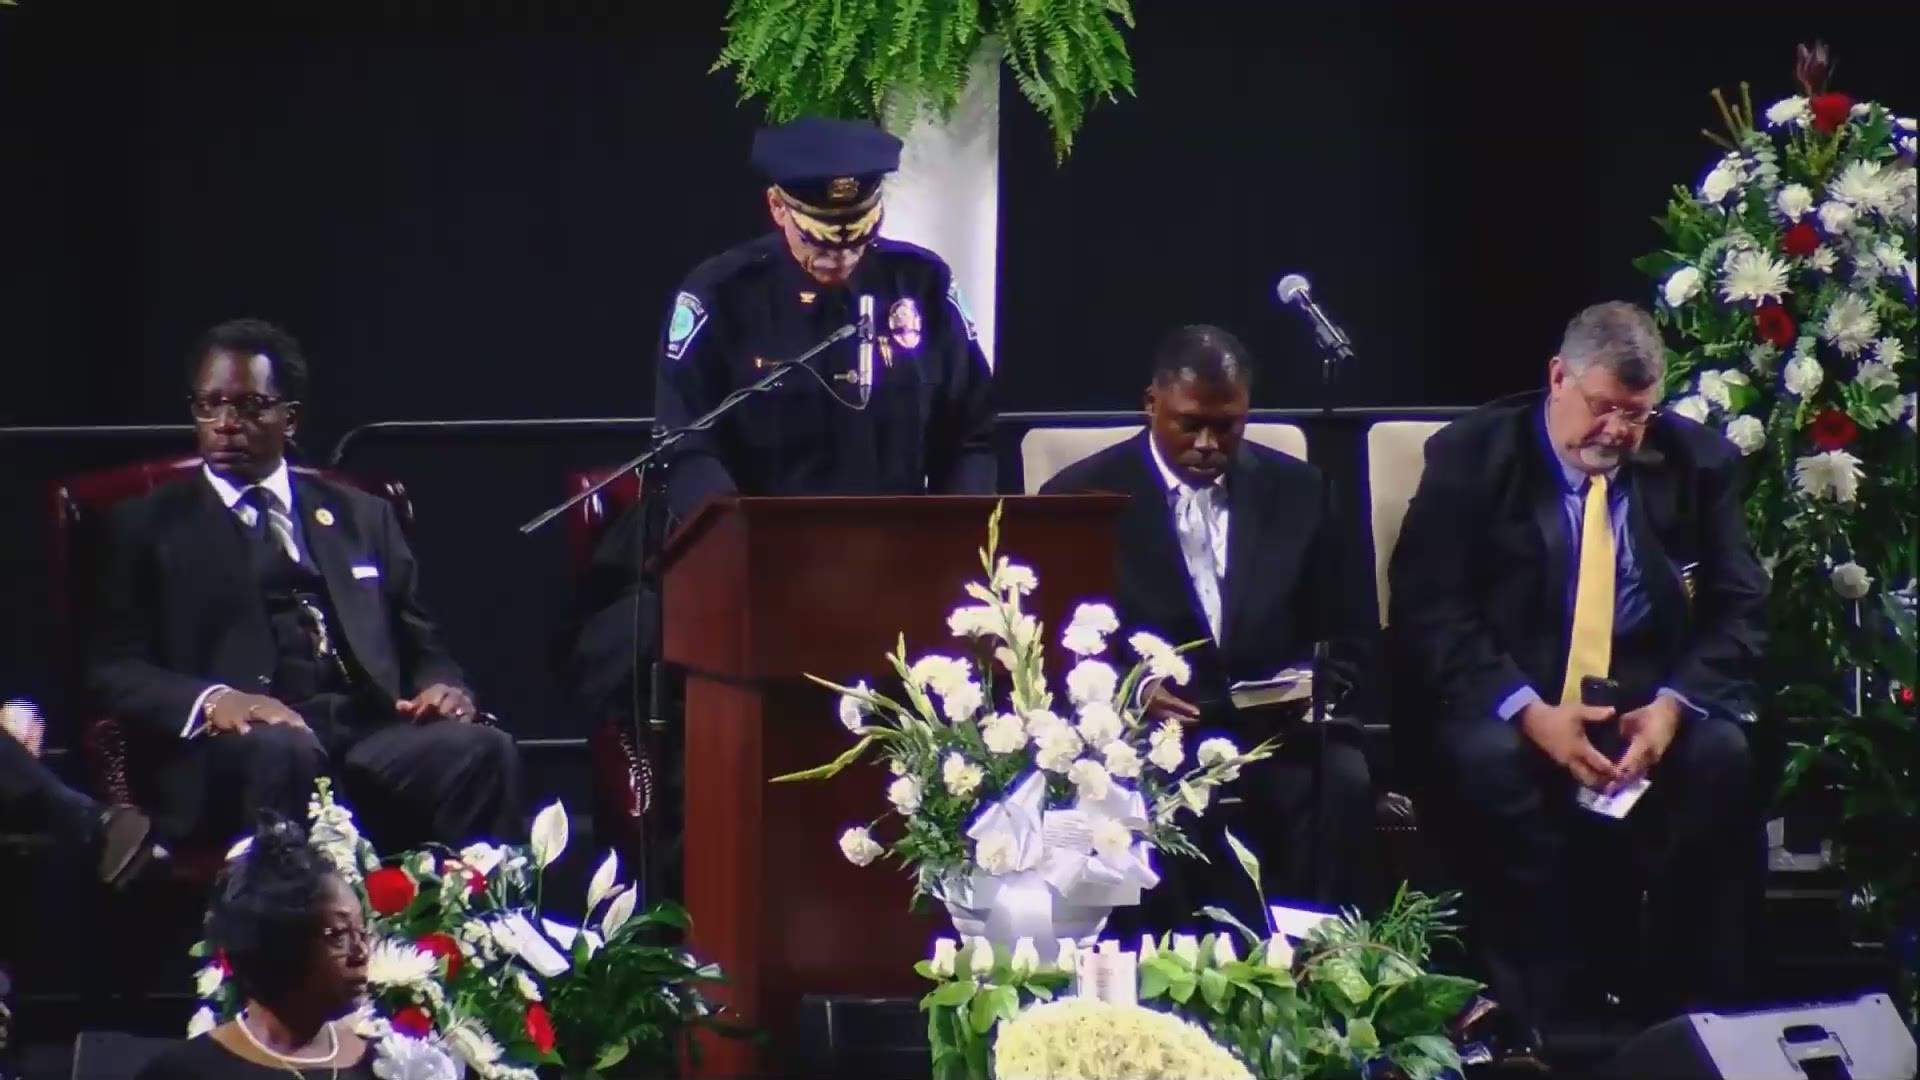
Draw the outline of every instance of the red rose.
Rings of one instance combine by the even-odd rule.
[[[224,950],[216,950],[215,962],[223,976],[232,976],[232,969],[228,957]]]
[[[377,913],[384,916],[396,915],[406,910],[418,893],[413,880],[402,870],[391,866],[373,871],[366,877],[366,888],[370,904]]]
[[[1820,238],[1817,230],[1810,221],[1802,221],[1793,225],[1782,237],[1782,248],[1788,256],[1803,257],[1812,255],[1819,246]]]
[[[1851,443],[1857,435],[1857,428],[1853,420],[1844,412],[1834,409],[1827,409],[1816,417],[1811,428],[1810,435],[1816,447],[1822,451],[1838,450]]]
[[[446,979],[452,981],[458,974],[462,960],[462,954],[458,944],[454,938],[444,932],[433,932],[419,937],[416,942],[418,949],[446,960]]]
[[[1756,312],[1756,329],[1759,337],[1777,347],[1784,348],[1792,344],[1795,338],[1796,326],[1791,316],[1778,303],[1768,302],[1759,307]]]
[[[1846,122],[1851,111],[1852,103],[1845,94],[1835,92],[1818,94],[1810,99],[1810,107],[1814,117],[1815,126],[1822,132],[1831,133],[1835,131]]]
[[[420,1006],[408,1006],[401,1009],[393,1016],[390,1025],[394,1031],[417,1038],[426,1037],[431,1031],[431,1022],[427,1013]]]
[[[554,1031],[550,1017],[544,1005],[537,1003],[531,1003],[528,1008],[525,1019],[525,1028],[531,1042],[542,1054],[551,1052],[555,1042]]]

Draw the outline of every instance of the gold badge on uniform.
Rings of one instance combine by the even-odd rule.
[[[803,304],[813,304],[817,298],[817,294],[812,291],[802,291],[798,293],[799,301]]]
[[[1680,572],[1686,597],[1690,603],[1696,598],[1696,571],[1699,564],[1695,561],[1680,568]]]
[[[922,335],[922,320],[916,304],[910,297],[897,300],[891,307],[888,316],[888,329],[895,343],[905,350],[915,350],[920,343]]]
[[[334,515],[326,508],[323,507],[316,510],[313,516],[316,523],[323,526],[331,526],[335,520]]]
[[[891,367],[893,360],[891,339],[885,336],[879,336],[876,341],[882,361],[883,367]]]
[[[858,179],[851,177],[840,177],[832,180],[828,188],[828,195],[831,200],[837,202],[844,202],[852,200],[858,194],[859,188]]]

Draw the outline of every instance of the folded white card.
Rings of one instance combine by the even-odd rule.
[[[354,580],[361,580],[378,578],[380,574],[378,567],[373,565],[355,565],[350,569]]]
[[[1600,815],[1617,819],[1623,819],[1650,786],[1650,782],[1644,777],[1613,794],[1604,794],[1582,786],[1576,790],[1576,800],[1580,806]]]

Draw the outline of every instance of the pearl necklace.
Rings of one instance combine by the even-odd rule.
[[[240,1030],[249,1043],[266,1055],[276,1059],[297,1076],[304,1075],[293,1066],[310,1066],[331,1065],[334,1077],[338,1076],[339,1039],[337,1031],[332,1023],[325,1025],[329,1040],[329,1052],[319,1057],[302,1057],[281,1053],[266,1046],[252,1031],[248,1019],[250,1014],[248,1010],[242,1010],[237,1019]]]

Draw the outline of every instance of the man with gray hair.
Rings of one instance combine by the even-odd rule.
[[[1664,1000],[1641,1002],[1651,1014],[1736,1003],[1744,984],[1745,918],[1765,864],[1760,802],[1746,733],[1767,582],[1743,528],[1738,452],[1714,430],[1657,409],[1664,362],[1662,338],[1645,310],[1619,302],[1591,306],[1572,319],[1548,368],[1547,390],[1493,403],[1454,421],[1427,442],[1425,469],[1390,564],[1389,641],[1402,677],[1397,720],[1426,745],[1438,817],[1466,829],[1477,935],[1496,994],[1534,1026],[1557,1019],[1581,952],[1631,954],[1639,938],[1637,890],[1584,917],[1576,907],[1636,870],[1648,889],[1657,974],[1642,984]]]

